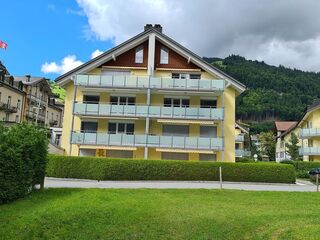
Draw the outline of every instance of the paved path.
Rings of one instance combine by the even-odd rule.
[[[45,180],[45,188],[127,188],[134,189],[141,188],[164,189],[219,189],[220,187],[219,182],[211,181],[103,181],[89,180],[73,179],[55,178],[51,178],[47,177]],[[311,183],[306,181],[302,181],[298,180],[297,184],[276,184],[254,183],[245,183],[227,182],[223,182],[223,188],[226,189],[248,190],[257,191],[289,191],[308,192],[312,192],[316,191],[316,187]]]

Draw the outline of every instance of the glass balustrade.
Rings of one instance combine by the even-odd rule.
[[[303,148],[299,148],[299,154],[302,155],[320,155],[320,147],[301,147]]]
[[[241,149],[235,149],[235,153],[236,157],[240,157],[251,156],[251,152],[247,150]]]
[[[99,87],[122,88],[144,88],[159,89],[182,90],[205,91],[223,91],[224,89],[225,81],[222,79],[179,79],[158,77],[140,76],[121,76],[87,75],[76,75],[75,85],[89,87]]]
[[[320,128],[308,128],[306,129],[301,129],[300,132],[300,137],[303,138],[308,138],[313,137],[320,136]]]
[[[223,150],[223,138],[212,138],[192,137],[170,136],[137,135],[115,134],[102,133],[80,132],[72,132],[72,136],[71,143],[75,144],[88,145],[116,146],[143,147],[171,148],[186,149],[213,150]]]
[[[223,120],[224,116],[223,112],[223,108],[211,108],[179,107],[150,106],[136,105],[119,105],[91,103],[84,103],[76,102],[74,106],[74,114],[80,115],[101,116],[108,116],[131,117],[143,117],[166,118],[189,119],[212,120]]]
[[[235,141],[238,142],[244,142],[244,135],[238,135],[235,137]]]

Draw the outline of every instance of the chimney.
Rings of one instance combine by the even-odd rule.
[[[31,76],[30,75],[26,75],[27,81],[27,82],[31,82],[30,81]]]
[[[162,33],[162,26],[159,24],[155,24],[154,27],[155,30],[161,33]]]
[[[146,31],[152,28],[152,24],[146,24],[144,27],[144,31]]]

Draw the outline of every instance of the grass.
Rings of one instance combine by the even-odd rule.
[[[320,205],[320,194],[316,193],[254,192],[247,191],[219,190],[153,190],[141,189],[137,190],[119,189],[50,189],[36,192],[25,198],[12,203],[0,206],[0,239],[7,239],[131,239],[236,239],[319,239],[320,219],[319,215]]]

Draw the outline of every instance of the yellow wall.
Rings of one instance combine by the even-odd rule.
[[[19,123],[22,119],[22,113],[24,98],[24,94],[19,92],[16,90],[11,89],[11,87],[3,85],[4,86],[0,86],[0,92],[1,97],[0,102],[6,104],[8,100],[8,96],[11,96],[11,106],[16,107],[17,107],[18,100],[20,100],[20,108],[16,110],[18,111],[15,113],[9,113],[9,117],[8,121],[15,122],[16,120],[16,116],[18,116],[18,121]],[[6,119],[6,112],[5,112],[2,110],[0,110],[0,121],[5,121]]]

